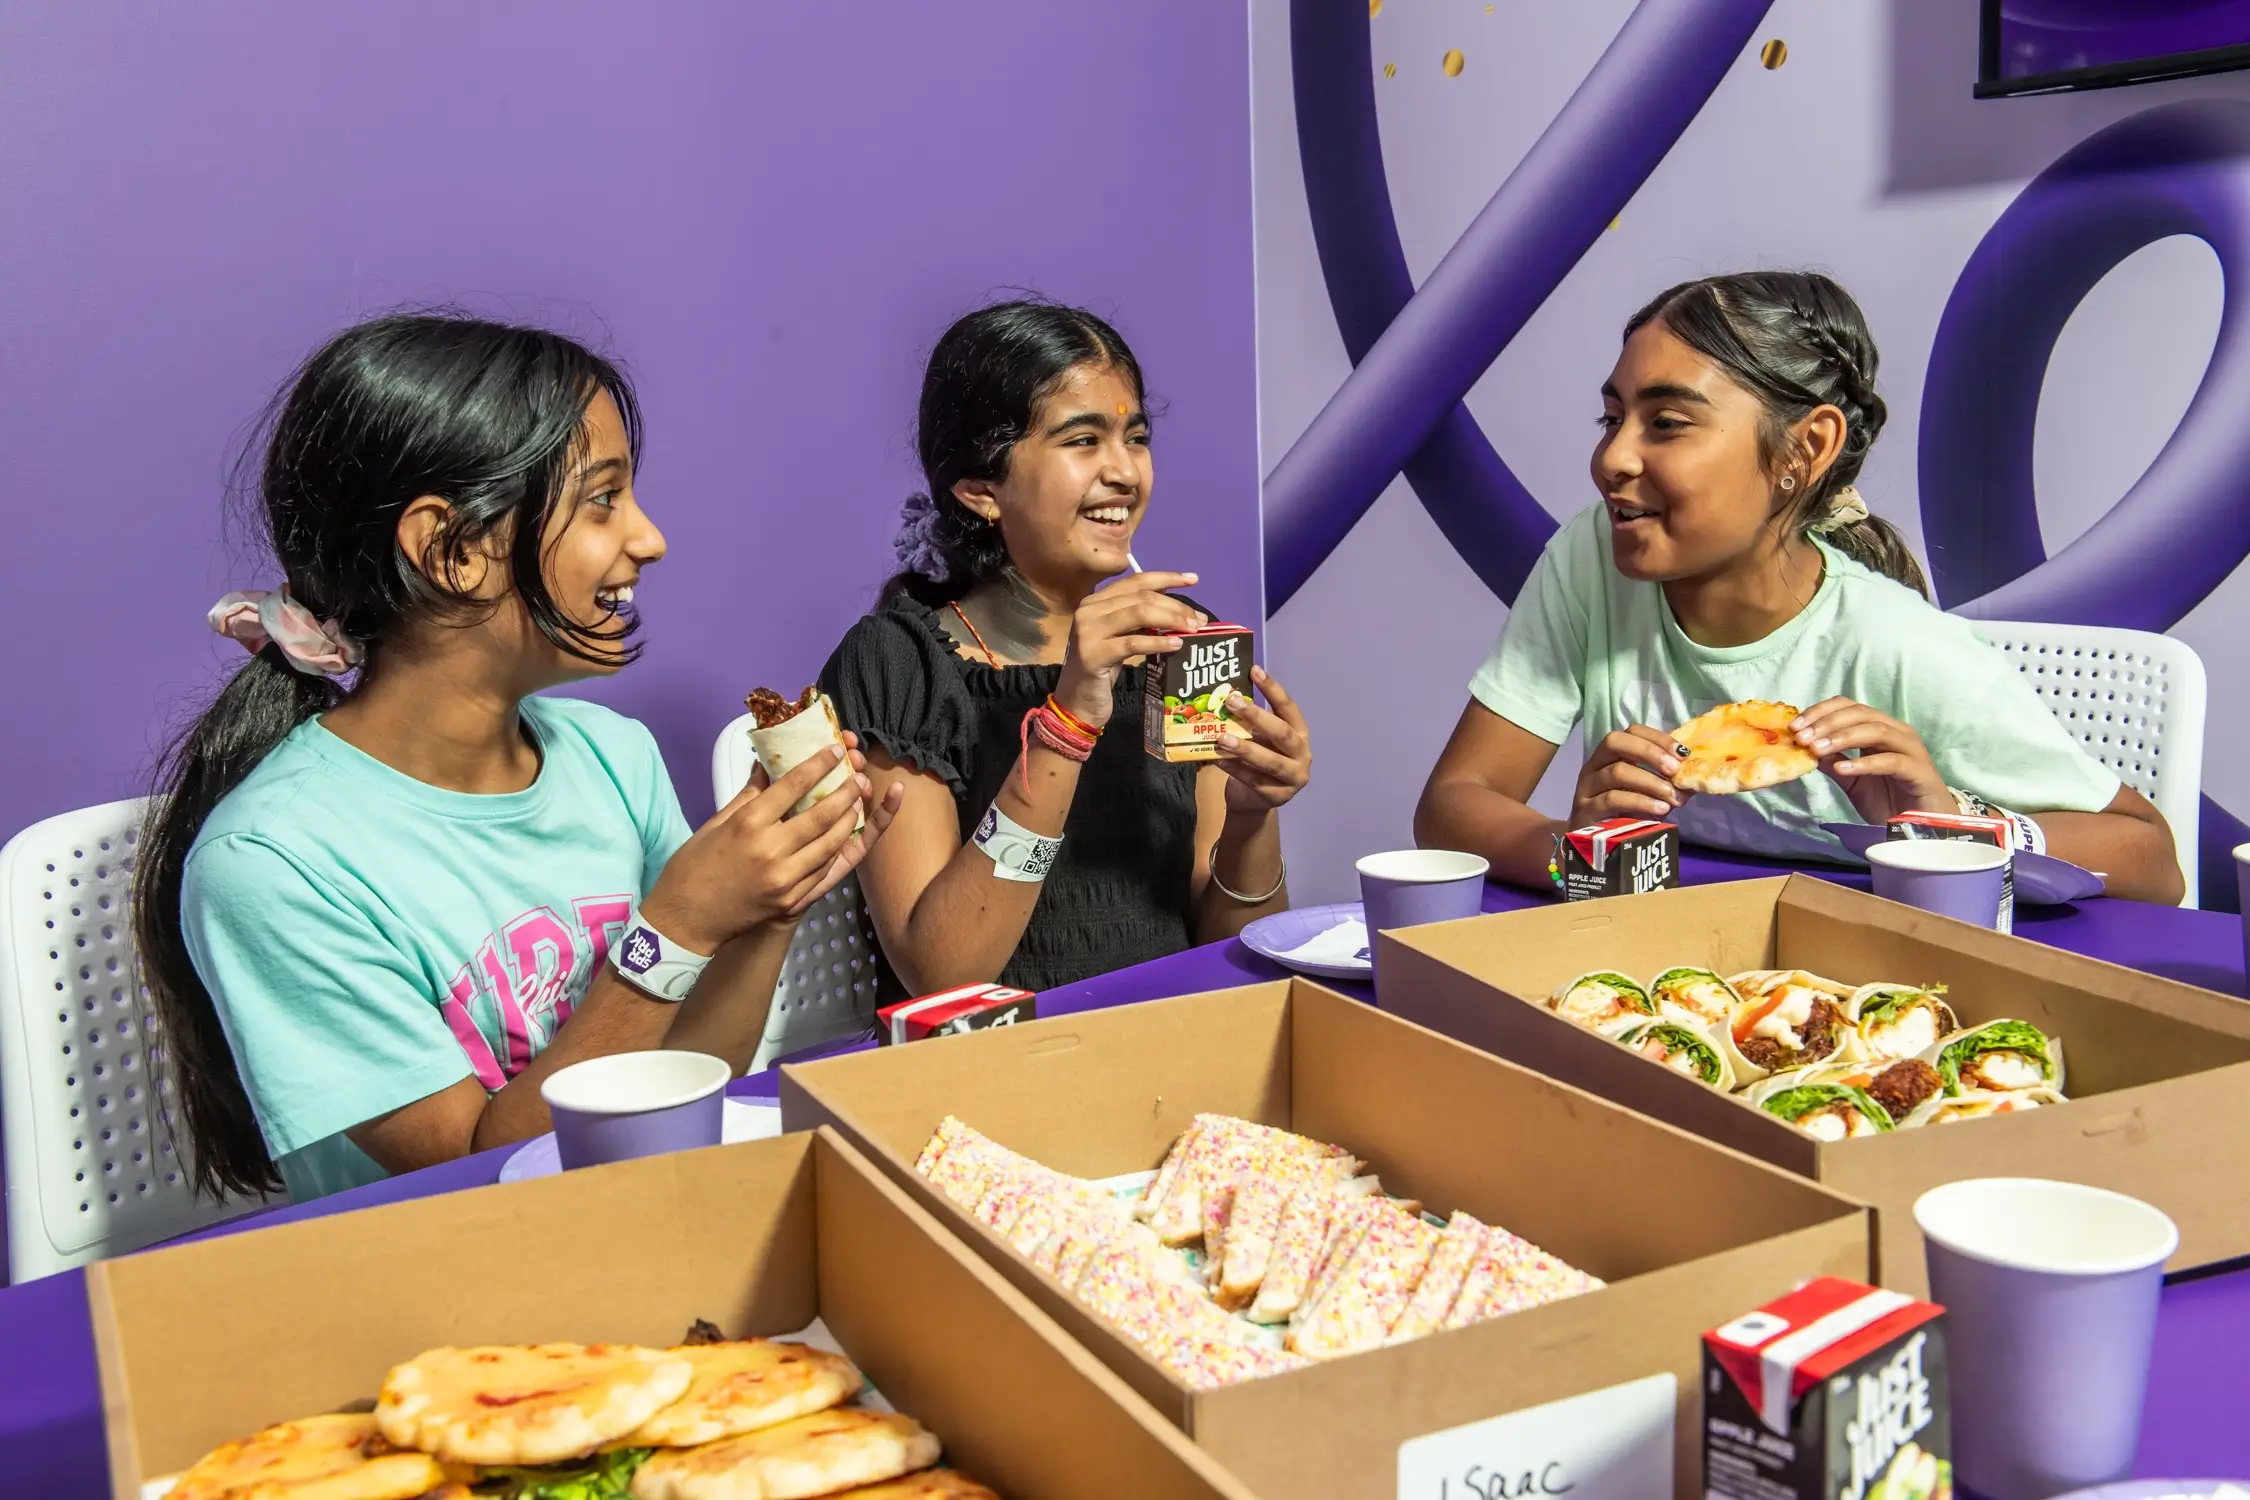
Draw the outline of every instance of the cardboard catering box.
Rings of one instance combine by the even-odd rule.
[[[885,1398],[942,1438],[946,1461],[1016,1500],[1179,1496],[1250,1500],[1249,1495],[829,1132],[636,1161],[291,1224],[100,1263],[88,1270],[116,1500],[139,1500],[144,1479],[179,1470],[219,1443],[276,1422],[372,1399],[390,1365],[432,1346],[555,1340],[675,1344],[694,1319],[710,1319],[730,1335],[794,1333],[819,1319]]]
[[[1418,1436],[1668,1371],[1678,1379],[1673,1475],[1678,1496],[1699,1496],[1696,1393],[1702,1333],[1820,1273],[1865,1280],[1869,1226],[1863,1207],[1299,979],[1082,1014],[951,1039],[943,1046],[886,1049],[783,1069],[784,1123],[835,1125],[1249,1486],[1265,1496],[1394,1494],[1403,1443]],[[1203,1393],[1190,1390],[913,1172],[914,1160],[946,1114],[1055,1169],[1095,1179],[1154,1168],[1196,1112],[1220,1112],[1285,1127],[1350,1149],[1390,1192],[1505,1227],[1611,1283],[1600,1291],[1414,1341]]]
[[[2049,1176],[2111,1188],[2154,1202],[2179,1224],[2178,1268],[2250,1253],[2250,1199],[2235,1188],[2250,1178],[2250,1004],[1898,905],[1806,875],[1791,875],[1488,916],[1381,934],[1384,1003],[1395,1013],[1837,1188],[1877,1207],[1879,1283],[1920,1297],[1927,1275],[1911,1205],[1923,1191],[1947,1181],[1984,1176]],[[2063,1040],[2069,1105],[1825,1145],[1759,1110],[1560,1020],[1541,1003],[1561,982],[1595,969],[1616,969],[1643,980],[1685,963],[1732,972],[1799,967],[1841,982],[1941,983],[1964,1026],[2009,1016]]]

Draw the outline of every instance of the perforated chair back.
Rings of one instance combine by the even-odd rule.
[[[750,1068],[755,1072],[790,1054],[869,1031],[874,1025],[877,982],[876,941],[856,876],[843,881],[807,911],[786,956],[762,1040]],[[711,758],[715,805],[724,806],[748,784],[754,762],[748,736],[755,720],[747,713],[729,723],[719,736]]]
[[[140,984],[127,903],[142,801],[132,799],[72,812],[34,824],[0,848],[0,1150],[4,1150],[9,1280],[19,1282],[140,1248],[260,1206],[258,1200],[217,1203],[193,1195],[172,1127],[178,1110],[158,1022]]]
[[[2106,766],[2155,805],[2170,824],[2186,884],[2185,906],[2198,906],[2199,829],[2207,686],[2205,669],[2197,653],[2184,642],[2166,635],[2119,628],[1980,620],[1973,623],[1979,634],[2017,664],[2059,720]]]

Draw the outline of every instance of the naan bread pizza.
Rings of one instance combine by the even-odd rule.
[[[694,1367],[686,1393],[624,1439],[629,1446],[688,1447],[759,1430],[840,1405],[858,1392],[864,1382],[858,1369],[845,1357],[801,1344],[751,1339],[685,1346],[669,1352]]]
[[[696,1367],[678,1353],[623,1345],[553,1344],[434,1349],[392,1369],[383,1384],[374,1416],[386,1441],[454,1462],[487,1465],[542,1465],[577,1457],[630,1435],[689,1390]]]
[[[1682,789],[1697,793],[1725,795],[1757,790],[1796,780],[1817,770],[1818,758],[1795,742],[1790,726],[1801,711],[1789,704],[1753,700],[1725,705],[1698,716],[1673,731],[1673,739],[1688,751],[1672,781]]]
[[[952,1469],[932,1469],[901,1479],[854,1490],[837,1500],[999,1500],[997,1493]]]
[[[314,1416],[269,1427],[249,1438],[224,1444],[177,1477],[167,1492],[168,1500],[249,1500],[272,1496],[304,1497],[308,1500],[414,1500],[440,1488],[453,1476],[436,1459],[419,1452],[387,1452],[369,1458],[367,1446],[378,1435],[374,1416],[365,1414]]]
[[[804,1500],[896,1478],[935,1465],[940,1455],[939,1441],[910,1417],[858,1408],[840,1408],[694,1448],[659,1450],[641,1466],[631,1484],[632,1500]]]

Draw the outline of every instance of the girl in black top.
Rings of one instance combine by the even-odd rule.
[[[1180,648],[1168,632],[1209,622],[1205,611],[1166,590],[1194,585],[1194,573],[1124,573],[1153,480],[1140,366],[1118,333],[1089,312],[1029,301],[983,308],[955,323],[932,352],[920,399],[917,446],[930,488],[906,503],[898,574],[825,665],[820,684],[865,747],[875,797],[903,785],[904,804],[859,875],[889,967],[885,998],[988,980],[1043,990],[1227,936],[1287,903],[1275,811],[1307,783],[1311,757],[1304,719],[1281,687],[1256,668],[1265,708],[1237,695],[1228,709],[1244,731],[1221,739],[1219,761],[1202,767],[1158,761],[1141,749],[1142,659]]]

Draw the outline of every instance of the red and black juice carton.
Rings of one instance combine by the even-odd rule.
[[[1952,1500],[1949,1387],[1942,1307],[1837,1278],[1820,1278],[1704,1336],[1704,1464],[1706,1500]]]
[[[2005,816],[1909,812],[1892,817],[1887,824],[1887,840],[1932,839],[1981,843],[2007,850],[2014,847],[2013,828]],[[2004,933],[2012,931],[2013,895],[2013,859],[2002,870],[2002,891],[1997,930]]]
[[[1037,1018],[1033,992],[994,984],[972,984],[926,995],[878,1009],[878,1040],[885,1045],[1008,1025]]]
[[[1602,897],[1636,894],[1680,885],[1680,841],[1676,825],[1646,819],[1616,818],[1565,834],[1557,851],[1557,870],[1565,898],[1572,901]]]
[[[1212,761],[1218,758],[1217,740],[1234,722],[1223,706],[1233,693],[1250,696],[1254,633],[1250,628],[1216,621],[1200,630],[1169,633],[1184,641],[1182,649],[1148,661],[1144,675],[1144,747],[1150,756],[1170,762]]]

